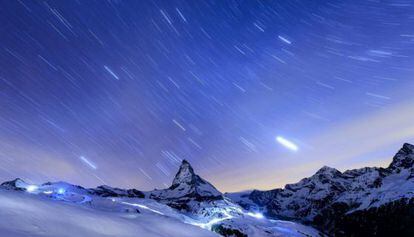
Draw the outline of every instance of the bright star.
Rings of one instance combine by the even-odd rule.
[[[298,150],[298,146],[292,142],[286,139],[281,136],[277,136],[276,139],[276,141],[285,147],[293,151],[297,151]]]

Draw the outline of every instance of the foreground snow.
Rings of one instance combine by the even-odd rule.
[[[94,237],[111,236],[122,237],[126,236],[165,237],[210,237],[219,236],[211,232],[198,227],[183,223],[179,220],[148,211],[144,211],[140,213],[135,212],[122,212],[118,209],[114,210],[109,209],[110,205],[105,204],[103,199],[95,206],[100,206],[102,210],[97,210],[97,208],[78,204],[52,200],[46,196],[42,196],[21,192],[5,190],[0,190],[0,236],[20,237],[45,236],[75,236]]]
[[[312,228],[291,222],[269,220],[256,213],[249,213],[239,209],[238,214],[233,213],[235,206],[217,206],[211,207],[207,205],[202,208],[205,212],[213,212],[217,214],[203,215],[197,215],[181,212],[164,204],[151,199],[143,198],[113,197],[102,197],[85,193],[84,189],[60,182],[37,187],[36,191],[28,191],[0,189],[0,236],[20,237],[35,236],[83,236],[87,237],[102,236],[115,236],[119,237],[128,236],[163,237],[201,237],[220,236],[208,230],[220,228],[233,231],[238,230],[242,233],[248,234],[249,237],[304,236],[318,236],[318,231]],[[62,184],[66,188],[64,193],[58,193]],[[52,193],[48,190],[57,190]]]

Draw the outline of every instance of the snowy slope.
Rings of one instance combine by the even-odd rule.
[[[274,220],[269,220],[265,218],[259,219],[252,217],[246,216],[225,220],[218,224],[213,226],[214,231],[221,234],[231,234],[231,233],[235,236],[262,237],[287,237],[285,236],[293,237],[318,236],[322,236],[320,232],[308,226],[300,225],[300,224],[288,221]]]
[[[212,219],[208,222],[201,222],[181,213],[174,209],[150,199],[124,198],[104,198],[92,195],[87,203],[80,203],[63,199],[58,200],[40,193],[17,192],[13,190],[0,189],[0,232],[0,236],[20,237],[37,236],[52,236],[56,237],[65,236],[83,236],[87,237],[102,236],[136,236],[155,237],[218,236],[216,233],[207,230],[223,228],[242,231],[250,237],[299,236],[319,236],[317,231],[313,228],[290,222],[271,220],[249,213],[236,217],[228,217]]]
[[[184,223],[176,219],[167,217],[154,213],[139,213],[115,211],[102,210],[86,205],[82,205],[66,202],[60,202],[54,201],[44,196],[7,190],[0,190],[0,236],[20,237],[39,236],[51,236],[55,237],[62,236],[85,236],[89,237],[100,236],[112,236],[121,237],[132,236],[159,237],[191,237],[195,236],[212,237],[217,235],[206,230],[190,225]],[[100,204],[103,210],[105,205]]]

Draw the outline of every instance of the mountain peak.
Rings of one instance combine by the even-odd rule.
[[[160,199],[177,199],[185,197],[189,198],[193,197],[198,198],[215,198],[222,197],[222,194],[211,184],[196,174],[190,164],[187,160],[183,160],[176,175],[175,176],[171,186],[167,189],[161,190],[157,190],[153,191],[151,195],[155,198]]]
[[[404,152],[406,154],[413,154],[414,152],[414,145],[408,143],[404,143],[402,148],[401,148],[399,152]]]
[[[183,159],[181,163],[181,166],[186,164],[190,165],[190,163],[185,159]]]
[[[326,166],[324,166],[318,170],[315,174],[330,174],[335,175],[333,174],[338,174],[341,172],[336,169],[325,165]]]
[[[183,160],[175,177],[172,183],[172,186],[176,186],[183,183],[190,184],[194,182],[196,177],[196,176],[192,167],[188,161],[187,160]]]
[[[393,170],[397,170],[410,168],[414,166],[414,145],[408,143],[404,143],[401,149],[397,152],[388,168],[392,169]]]

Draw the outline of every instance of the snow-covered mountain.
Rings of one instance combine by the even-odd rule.
[[[238,216],[242,215],[240,206],[224,198],[223,194],[217,190],[214,186],[196,174],[195,173],[191,165],[185,160],[183,160],[176,175],[172,182],[172,184],[169,188],[161,190],[155,190],[149,193],[149,198],[154,199],[169,206],[184,212],[188,215],[192,216],[196,219],[204,220],[219,219],[223,219],[230,215],[233,216]]]
[[[215,232],[223,236],[250,237],[303,236],[320,236],[318,231],[311,227],[292,222],[268,219],[259,213],[245,210],[238,205],[222,195],[214,186],[196,174],[190,164],[184,159],[170,187],[166,189],[144,192],[134,189],[122,189],[105,186],[89,189],[63,182],[47,183],[40,185],[29,184],[20,179],[2,183],[0,191],[0,218],[10,216],[6,222],[0,222],[0,236],[130,236],[157,236],[161,237],[188,236],[219,236]],[[68,233],[67,229],[74,229]]]
[[[154,199],[161,200],[183,200],[194,199],[199,201],[206,200],[214,200],[223,199],[222,193],[217,190],[214,186],[194,173],[192,166],[185,160],[183,160],[175,177],[173,180],[172,184],[169,188],[161,190],[155,190],[151,192],[150,197]]]
[[[387,236],[391,233],[398,233],[402,236],[408,236],[414,234],[414,182],[414,146],[406,143],[394,157],[388,168],[365,168],[350,170],[342,172],[328,166],[323,167],[310,177],[303,179],[297,183],[285,185],[285,188],[266,191],[256,191],[228,194],[226,196],[246,209],[263,211],[267,217],[295,220],[313,225],[330,234],[337,236]]]
[[[155,190],[149,193],[149,198],[154,199],[175,209],[199,222],[199,226],[212,230],[224,236],[261,236],[279,236],[288,233],[289,236],[301,236],[304,232],[311,236],[318,236],[319,232],[311,228],[294,223],[266,219],[260,213],[252,212],[246,212],[243,208],[226,197],[211,184],[196,174],[190,164],[185,160],[183,160],[177,173],[170,187],[162,190]]]

